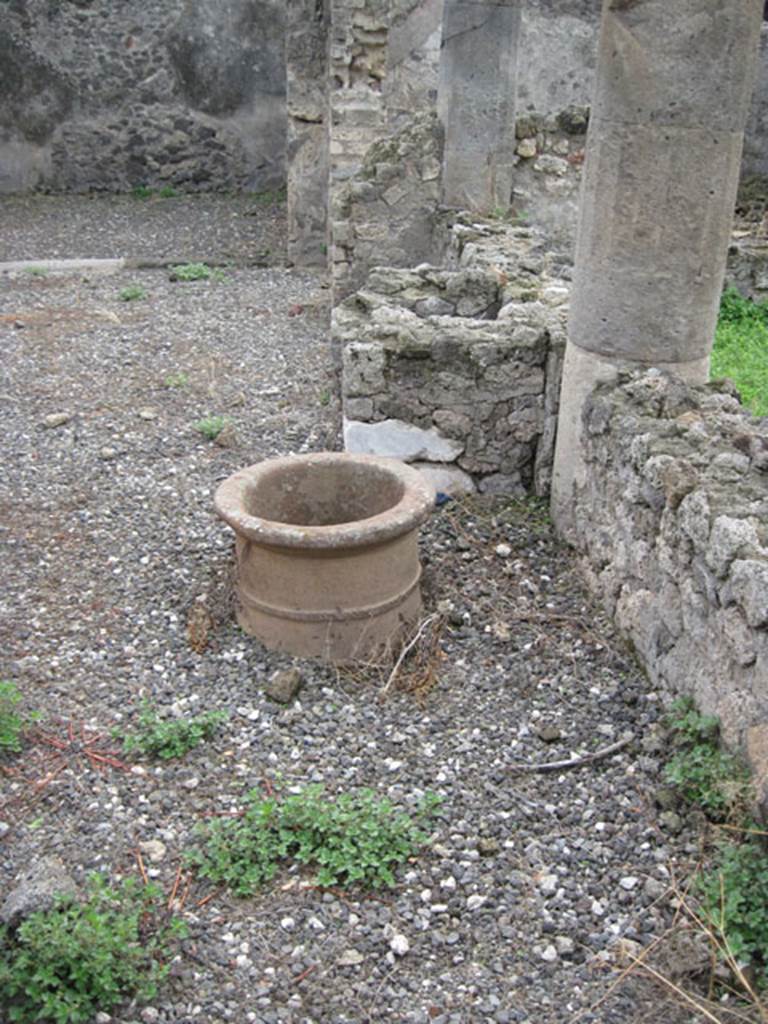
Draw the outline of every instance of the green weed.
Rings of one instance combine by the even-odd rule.
[[[768,416],[768,302],[755,303],[741,296],[735,288],[729,288],[723,293],[711,362],[711,378],[716,379],[727,377],[733,381],[740,393],[744,403],[755,415]]]
[[[248,794],[248,803],[241,817],[216,820],[203,828],[204,846],[189,855],[190,863],[196,866],[201,876],[230,887],[239,895],[249,895],[274,876],[283,861],[290,859],[316,868],[316,883],[323,886],[348,885],[358,882],[368,886],[395,885],[393,869],[408,859],[427,840],[419,825],[439,805],[439,798],[431,794],[425,797],[414,819],[396,810],[387,799],[378,799],[370,789],[327,799],[321,786],[310,786],[282,801],[274,797],[264,799],[255,789]]]
[[[37,712],[26,715],[20,713],[18,709],[21,702],[21,696],[15,684],[9,681],[0,681],[0,756],[7,753],[17,753],[21,750],[23,733],[38,716]]]
[[[169,374],[164,378],[164,386],[167,388],[182,388],[187,386],[189,382],[189,377],[187,373],[182,371]]]
[[[159,197],[164,199],[175,198],[179,196],[178,191],[174,187],[170,185],[166,185],[161,188],[158,193]]]
[[[724,842],[719,849],[716,860],[711,869],[702,872],[696,877],[695,887],[706,922],[718,938],[723,958],[742,966],[751,965],[755,971],[758,988],[768,987],[768,858],[762,845],[752,838],[738,844]]]
[[[145,185],[137,185],[132,189],[132,193],[133,198],[143,200],[151,198],[154,193],[153,189]]]
[[[187,264],[172,266],[170,273],[171,280],[187,282],[210,279],[212,275],[212,270],[206,263],[189,263]]]
[[[720,821],[728,819],[743,820],[747,812],[750,796],[749,776],[745,767],[732,755],[720,749],[718,744],[719,724],[716,718],[702,715],[697,711],[692,700],[686,697],[675,701],[667,718],[667,724],[671,731],[676,752],[665,767],[665,778],[675,786],[686,801],[702,808],[713,820]]]
[[[47,276],[49,272],[47,268],[40,266],[32,266],[24,269],[24,273],[25,273],[33,277],[38,277],[42,278]]]
[[[181,921],[169,920],[158,888],[128,879],[111,889],[101,875],[92,875],[89,882],[87,899],[83,903],[61,898],[52,910],[30,914],[14,931],[0,926],[0,990],[8,1022],[52,1021],[56,1024],[84,1024],[93,1020],[98,1011],[107,1012],[130,997],[145,1002],[155,997],[158,987],[167,974],[175,941],[186,933]]]
[[[217,415],[202,418],[194,424],[194,428],[207,439],[212,441],[215,440],[229,422],[226,417]]]
[[[125,286],[119,293],[119,299],[125,302],[146,299],[146,291],[143,286],[136,284]]]
[[[196,747],[204,740],[211,738],[228,716],[223,712],[209,712],[191,719],[177,718],[164,720],[159,717],[154,707],[148,703],[144,703],[140,712],[136,729],[130,734],[114,729],[113,736],[122,739],[125,754],[137,753],[149,757],[158,757],[166,760],[181,757]]]

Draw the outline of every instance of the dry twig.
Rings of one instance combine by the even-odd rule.
[[[539,763],[514,763],[507,766],[508,770],[523,773],[547,773],[581,767],[595,762],[610,756],[625,748],[635,739],[634,734],[630,734],[622,740],[589,754],[565,760]]]

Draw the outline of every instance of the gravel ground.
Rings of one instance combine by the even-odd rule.
[[[419,695],[402,691],[381,702],[377,672],[339,673],[303,662],[304,690],[290,707],[271,703],[262,688],[274,670],[292,664],[241,633],[231,618],[232,535],[212,514],[212,491],[233,470],[268,456],[338,447],[338,407],[328,345],[322,281],[306,273],[240,267],[223,280],[173,284],[161,270],[92,278],[21,274],[0,280],[0,399],[4,428],[0,488],[0,533],[4,547],[0,629],[0,677],[16,680],[28,706],[44,710],[46,730],[68,744],[69,727],[103,732],[133,722],[143,698],[151,697],[169,716],[222,708],[230,718],[218,737],[178,760],[99,772],[76,742],[68,746],[66,769],[34,792],[52,750],[38,741],[15,763],[21,776],[0,773],[0,892],[32,859],[57,853],[79,884],[92,869],[135,875],[140,844],[151,875],[170,891],[182,855],[205,816],[237,808],[248,789],[322,782],[331,793],[369,786],[407,808],[428,789],[444,797],[428,848],[399,872],[397,888],[377,893],[320,891],[307,874],[288,869],[254,898],[237,899],[195,879],[183,907],[190,930],[170,979],[152,1007],[130,1007],[99,1022],[418,1022],[680,1022],[694,1019],[638,978],[613,988],[625,951],[648,945],[669,925],[669,876],[683,876],[699,852],[694,824],[655,805],[661,778],[660,702],[584,594],[568,552],[555,541],[541,507],[495,499],[442,506],[423,532],[426,605],[445,617],[434,686]],[[244,219],[242,200],[175,200],[171,219],[161,201],[11,200],[3,214],[5,258],[127,255],[183,251],[198,234],[201,209],[220,227],[215,249],[242,251],[282,231],[279,210]],[[518,774],[511,765],[563,759],[619,741],[631,732],[636,740],[613,756],[575,771]],[[206,441],[192,425],[209,413],[230,418],[228,447]],[[147,298],[124,303],[118,292],[135,282]]]

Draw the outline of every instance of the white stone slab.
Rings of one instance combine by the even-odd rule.
[[[369,423],[345,419],[343,428],[345,450],[352,453],[394,457],[406,462],[421,460],[429,462],[448,463],[454,461],[465,449],[461,442],[444,437],[434,428],[426,430],[395,419],[390,419],[375,423]]]

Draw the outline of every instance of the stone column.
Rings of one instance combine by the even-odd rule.
[[[571,496],[585,473],[580,451],[581,410],[585,398],[599,381],[613,379],[619,369],[654,366],[670,369],[694,383],[706,380],[724,274],[738,181],[744,128],[754,82],[763,0],[604,0],[596,85],[583,179],[574,277],[553,478],[552,512],[562,536],[574,539]]]
[[[489,211],[498,207],[507,208],[510,204],[515,143],[515,87],[518,45],[521,19],[520,0],[445,0],[439,82],[438,107],[445,134],[443,170],[443,200],[448,205],[479,211]]]
[[[292,0],[286,6],[286,51],[288,128],[287,151],[288,259],[297,266],[325,265],[327,261],[328,140],[328,49],[329,17],[328,0]]]

